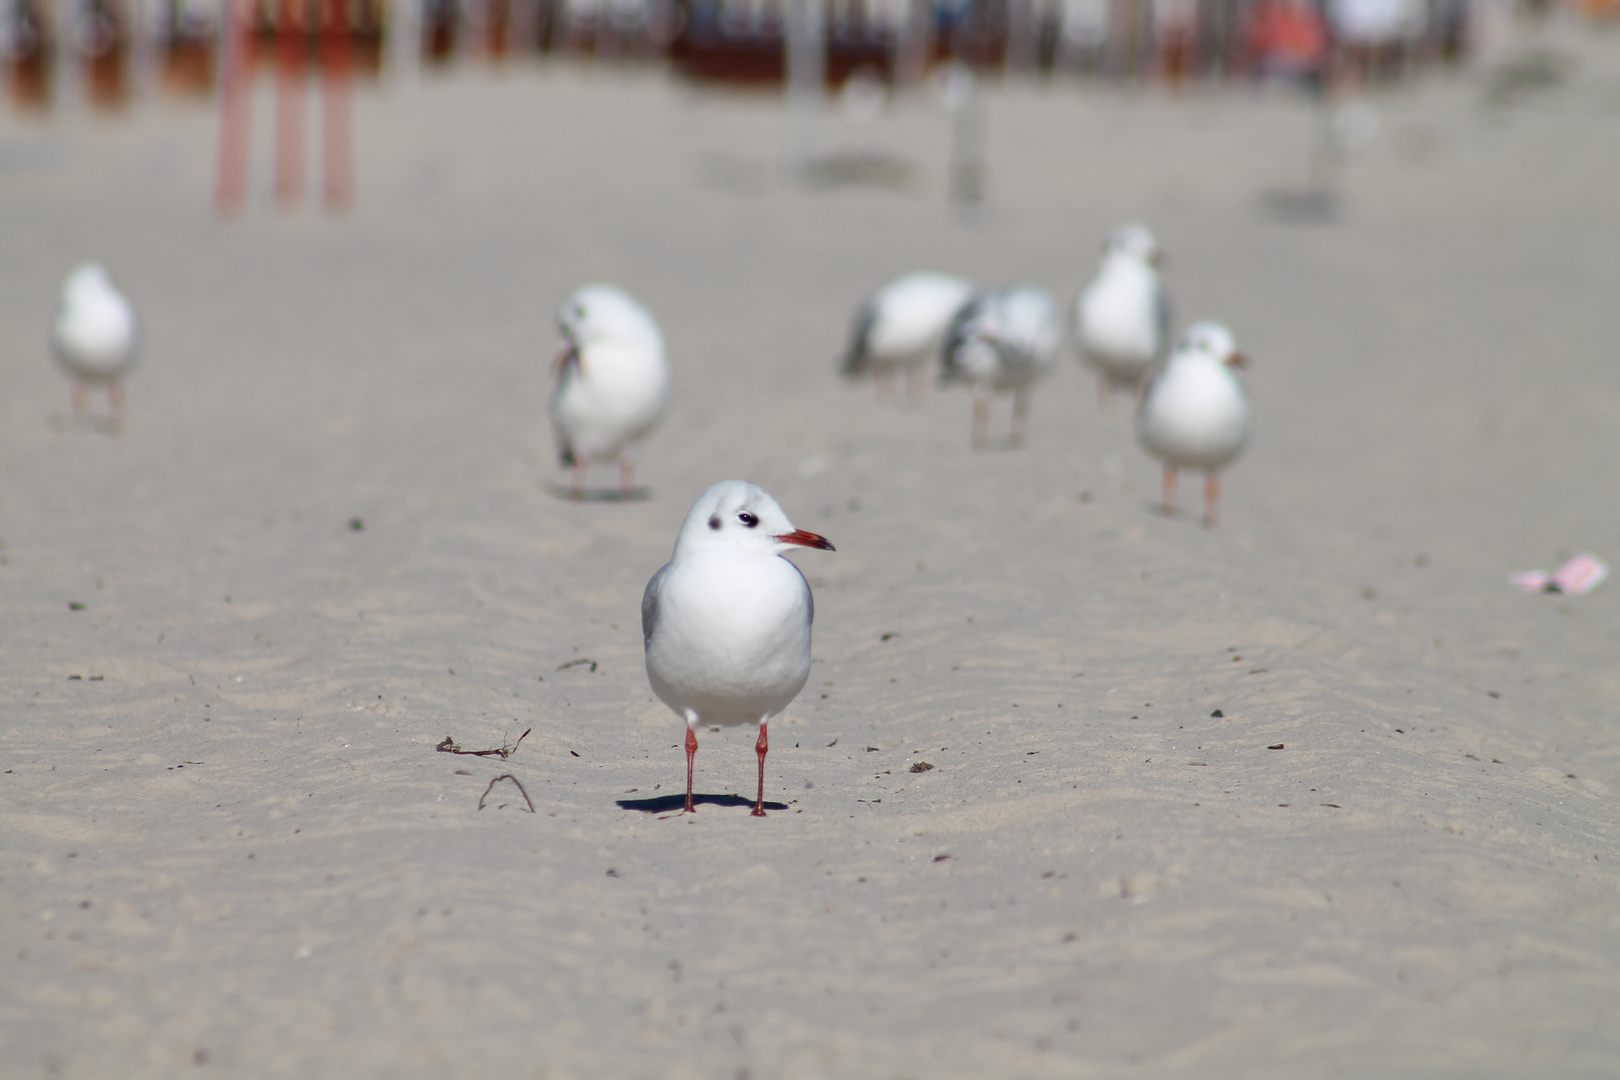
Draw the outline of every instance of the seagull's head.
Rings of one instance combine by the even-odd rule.
[[[830,542],[820,535],[796,528],[773,498],[757,485],[741,480],[726,480],[713,485],[699,497],[687,515],[676,544],[675,557],[700,547],[727,545],[766,554],[780,555],[796,547],[835,550]]]
[[[659,334],[656,324],[647,310],[624,291],[612,285],[594,284],[579,288],[562,304],[557,317],[559,333],[573,349],[584,349],[596,343],[631,343],[648,340],[657,342]]]
[[[1175,348],[1173,356],[1177,358],[1195,358],[1241,368],[1247,365],[1247,357],[1237,349],[1234,336],[1224,324],[1211,321],[1198,321],[1187,327]]]
[[[62,293],[64,300],[71,301],[103,294],[114,289],[111,275],[106,266],[99,262],[91,261],[79,265],[69,274],[64,283]]]
[[[1105,256],[1123,256],[1158,267],[1164,263],[1164,253],[1153,233],[1144,226],[1134,223],[1127,223],[1114,228],[1104,248]]]

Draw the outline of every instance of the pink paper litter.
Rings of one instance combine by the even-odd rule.
[[[1546,591],[1551,579],[1545,571],[1532,571],[1516,572],[1507,576],[1510,584],[1524,592],[1533,594]]]
[[[1571,558],[1552,575],[1540,570],[1516,572],[1508,576],[1509,583],[1527,594],[1551,591],[1572,595],[1582,595],[1595,589],[1609,574],[1609,566],[1596,556],[1583,553]]]
[[[1583,553],[1573,557],[1552,575],[1550,584],[1567,595],[1581,595],[1595,589],[1609,574],[1609,568],[1603,561],[1592,555]]]

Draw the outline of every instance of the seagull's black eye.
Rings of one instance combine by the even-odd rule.
[[[738,514],[738,520],[746,527],[751,529],[757,527],[759,520],[757,516],[752,513],[744,511]]]

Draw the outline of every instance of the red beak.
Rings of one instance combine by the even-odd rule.
[[[824,537],[806,530],[801,529],[790,533],[777,535],[772,538],[778,541],[789,544],[830,551],[836,550],[832,544]]]
[[[1247,356],[1241,352],[1235,352],[1226,359],[1225,363],[1230,366],[1242,369],[1246,369],[1249,363]]]
[[[578,348],[572,344],[565,344],[564,348],[555,357],[552,365],[554,373],[561,373],[570,363],[581,364]]]

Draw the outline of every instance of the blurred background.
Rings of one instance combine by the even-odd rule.
[[[0,0],[0,58],[11,108],[44,119],[73,108],[124,110],[160,94],[206,98],[220,93],[236,66],[291,72],[319,64],[367,80],[405,78],[458,66],[543,64],[583,60],[602,65],[665,68],[692,82],[768,88],[805,78],[846,94],[852,108],[887,91],[918,85],[938,66],[954,60],[987,75],[1081,83],[1159,84],[1175,90],[1278,81],[1311,89],[1406,81],[1490,51],[1515,32],[1563,14],[1597,27],[1620,17],[1620,0],[1566,0],[1563,13],[1552,0]]]

